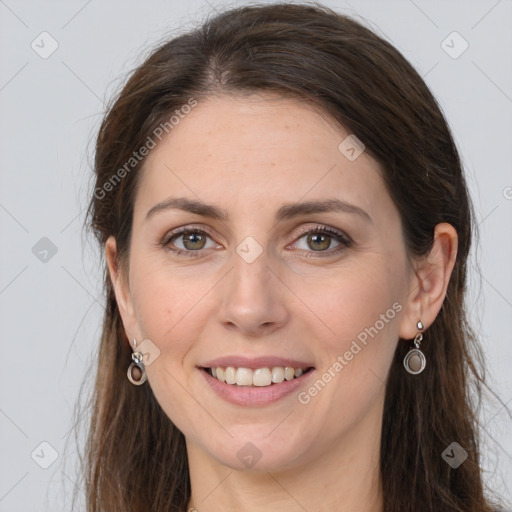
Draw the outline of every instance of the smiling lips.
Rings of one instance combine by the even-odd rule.
[[[304,367],[295,368],[288,366],[281,366],[265,367],[253,369],[244,367],[238,367],[228,366],[226,367],[218,366],[216,367],[206,368],[206,371],[220,382],[224,382],[231,385],[264,387],[292,380],[299,377],[310,368]]]
[[[290,395],[301,386],[305,385],[314,373],[315,367],[308,362],[279,357],[255,357],[251,358],[233,355],[222,357],[208,361],[198,367],[204,377],[206,383],[212,391],[224,400],[238,406],[249,407],[261,407],[271,405]]]

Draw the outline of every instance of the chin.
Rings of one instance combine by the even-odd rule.
[[[294,438],[301,429],[297,427],[289,432],[283,429],[279,436],[272,432],[278,426],[274,423],[266,425],[249,426],[245,429],[241,426],[237,426],[237,434],[233,435],[233,429],[229,429],[234,438],[229,438],[224,446],[211,448],[210,455],[224,465],[238,471],[268,472],[279,471],[287,469],[303,456],[307,444],[305,438]]]

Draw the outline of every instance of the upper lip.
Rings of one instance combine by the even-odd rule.
[[[241,356],[231,355],[233,356],[224,356],[206,362],[200,366],[204,368],[230,367],[256,369],[261,368],[283,367],[302,368],[309,368],[313,366],[312,364],[306,362],[279,357],[271,356],[263,356],[252,358]]]

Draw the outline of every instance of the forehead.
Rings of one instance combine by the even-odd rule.
[[[321,198],[338,194],[371,210],[375,207],[380,195],[386,195],[378,164],[364,152],[352,162],[340,149],[340,144],[351,134],[316,108],[295,100],[268,94],[260,94],[243,97],[223,96],[210,98],[199,103],[188,113],[182,116],[169,133],[149,154],[144,164],[137,194],[136,210],[146,208],[170,195],[195,197],[224,204],[228,198],[232,206],[240,203],[256,208],[265,208],[274,202],[278,203]]]

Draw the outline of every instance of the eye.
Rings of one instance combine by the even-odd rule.
[[[351,240],[341,232],[327,226],[319,226],[308,230],[297,240],[294,245],[297,246],[300,241],[304,239],[303,247],[297,247],[300,249],[310,253],[305,257],[313,257],[315,252],[320,253],[319,256],[331,256],[340,253],[351,245]],[[333,238],[338,245],[334,247],[334,249],[327,251],[332,247]]]
[[[199,252],[203,249],[208,249],[217,246],[214,244],[207,247],[207,239],[211,239],[208,233],[203,230],[189,227],[172,233],[161,244],[167,249],[179,255],[195,256],[199,256]],[[177,245],[172,241],[176,240]]]

